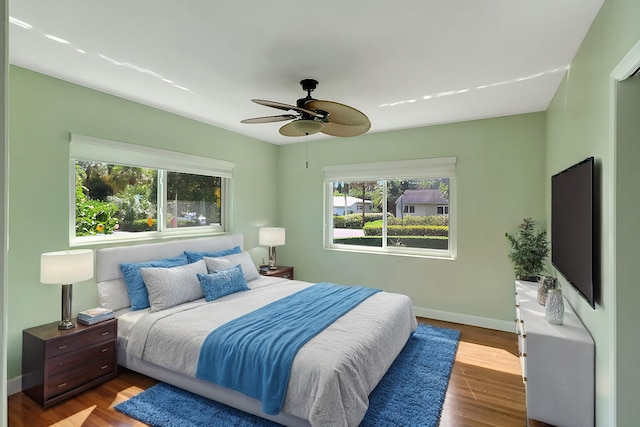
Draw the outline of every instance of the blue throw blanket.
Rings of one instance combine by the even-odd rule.
[[[307,342],[343,315],[366,299],[381,290],[363,287],[355,287],[323,283],[319,283],[267,305],[257,310],[225,324],[211,332],[204,342],[200,352],[196,377],[236,390],[262,401],[262,412],[271,415],[276,415],[281,411],[288,383],[292,362],[298,350]]]

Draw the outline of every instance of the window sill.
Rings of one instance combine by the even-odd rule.
[[[427,259],[435,259],[449,261],[455,261],[457,258],[455,254],[449,251],[444,251],[438,252],[419,250],[403,249],[405,250],[382,248],[362,247],[358,247],[350,245],[332,245],[324,248],[325,250],[341,252],[361,253],[364,254],[381,255],[407,257]]]
[[[226,234],[224,230],[209,228],[208,226],[206,230],[200,229],[194,229],[176,230],[160,232],[155,231],[131,233],[115,233],[111,235],[72,237],[70,243],[70,248],[87,247],[92,247],[122,243],[139,242],[154,241],[168,239],[200,237],[205,237]]]

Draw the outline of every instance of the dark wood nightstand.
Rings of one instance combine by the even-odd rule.
[[[294,279],[294,267],[290,266],[279,266],[274,270],[265,270],[262,265],[259,271],[261,275],[265,276],[276,277],[280,277],[292,280]]]
[[[57,330],[58,322],[27,329],[23,331],[22,374],[22,390],[35,401],[46,408],[116,376],[117,372],[117,354],[116,349],[117,319],[112,319],[89,326],[76,322],[76,327],[68,330]]]

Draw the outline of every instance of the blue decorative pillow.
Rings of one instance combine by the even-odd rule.
[[[151,307],[150,306],[148,294],[140,269],[143,268],[151,268],[158,267],[167,268],[189,264],[186,255],[180,255],[180,256],[139,263],[121,263],[120,267],[127,286],[127,290],[131,303],[131,310],[139,310]]]
[[[241,253],[241,249],[238,245],[236,247],[229,249],[218,251],[209,252],[205,251],[204,252],[184,251],[189,263],[194,263],[204,258],[202,257],[220,257],[229,255],[233,254],[237,254]]]
[[[250,290],[245,279],[240,265],[236,266],[228,269],[206,274],[196,274],[199,280],[207,302],[212,301],[226,295],[242,291]]]

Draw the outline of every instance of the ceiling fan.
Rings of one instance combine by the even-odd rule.
[[[291,122],[280,127],[279,132],[284,136],[304,136],[321,132],[325,134],[340,137],[349,137],[361,135],[370,129],[371,123],[365,114],[354,108],[337,102],[321,100],[317,100],[311,97],[311,92],[317,88],[318,81],[311,79],[302,79],[300,83],[303,90],[307,92],[307,97],[298,99],[296,106],[277,102],[258,99],[251,99],[257,104],[293,112],[288,114],[253,118],[242,120],[241,123],[264,123],[291,120]]]

